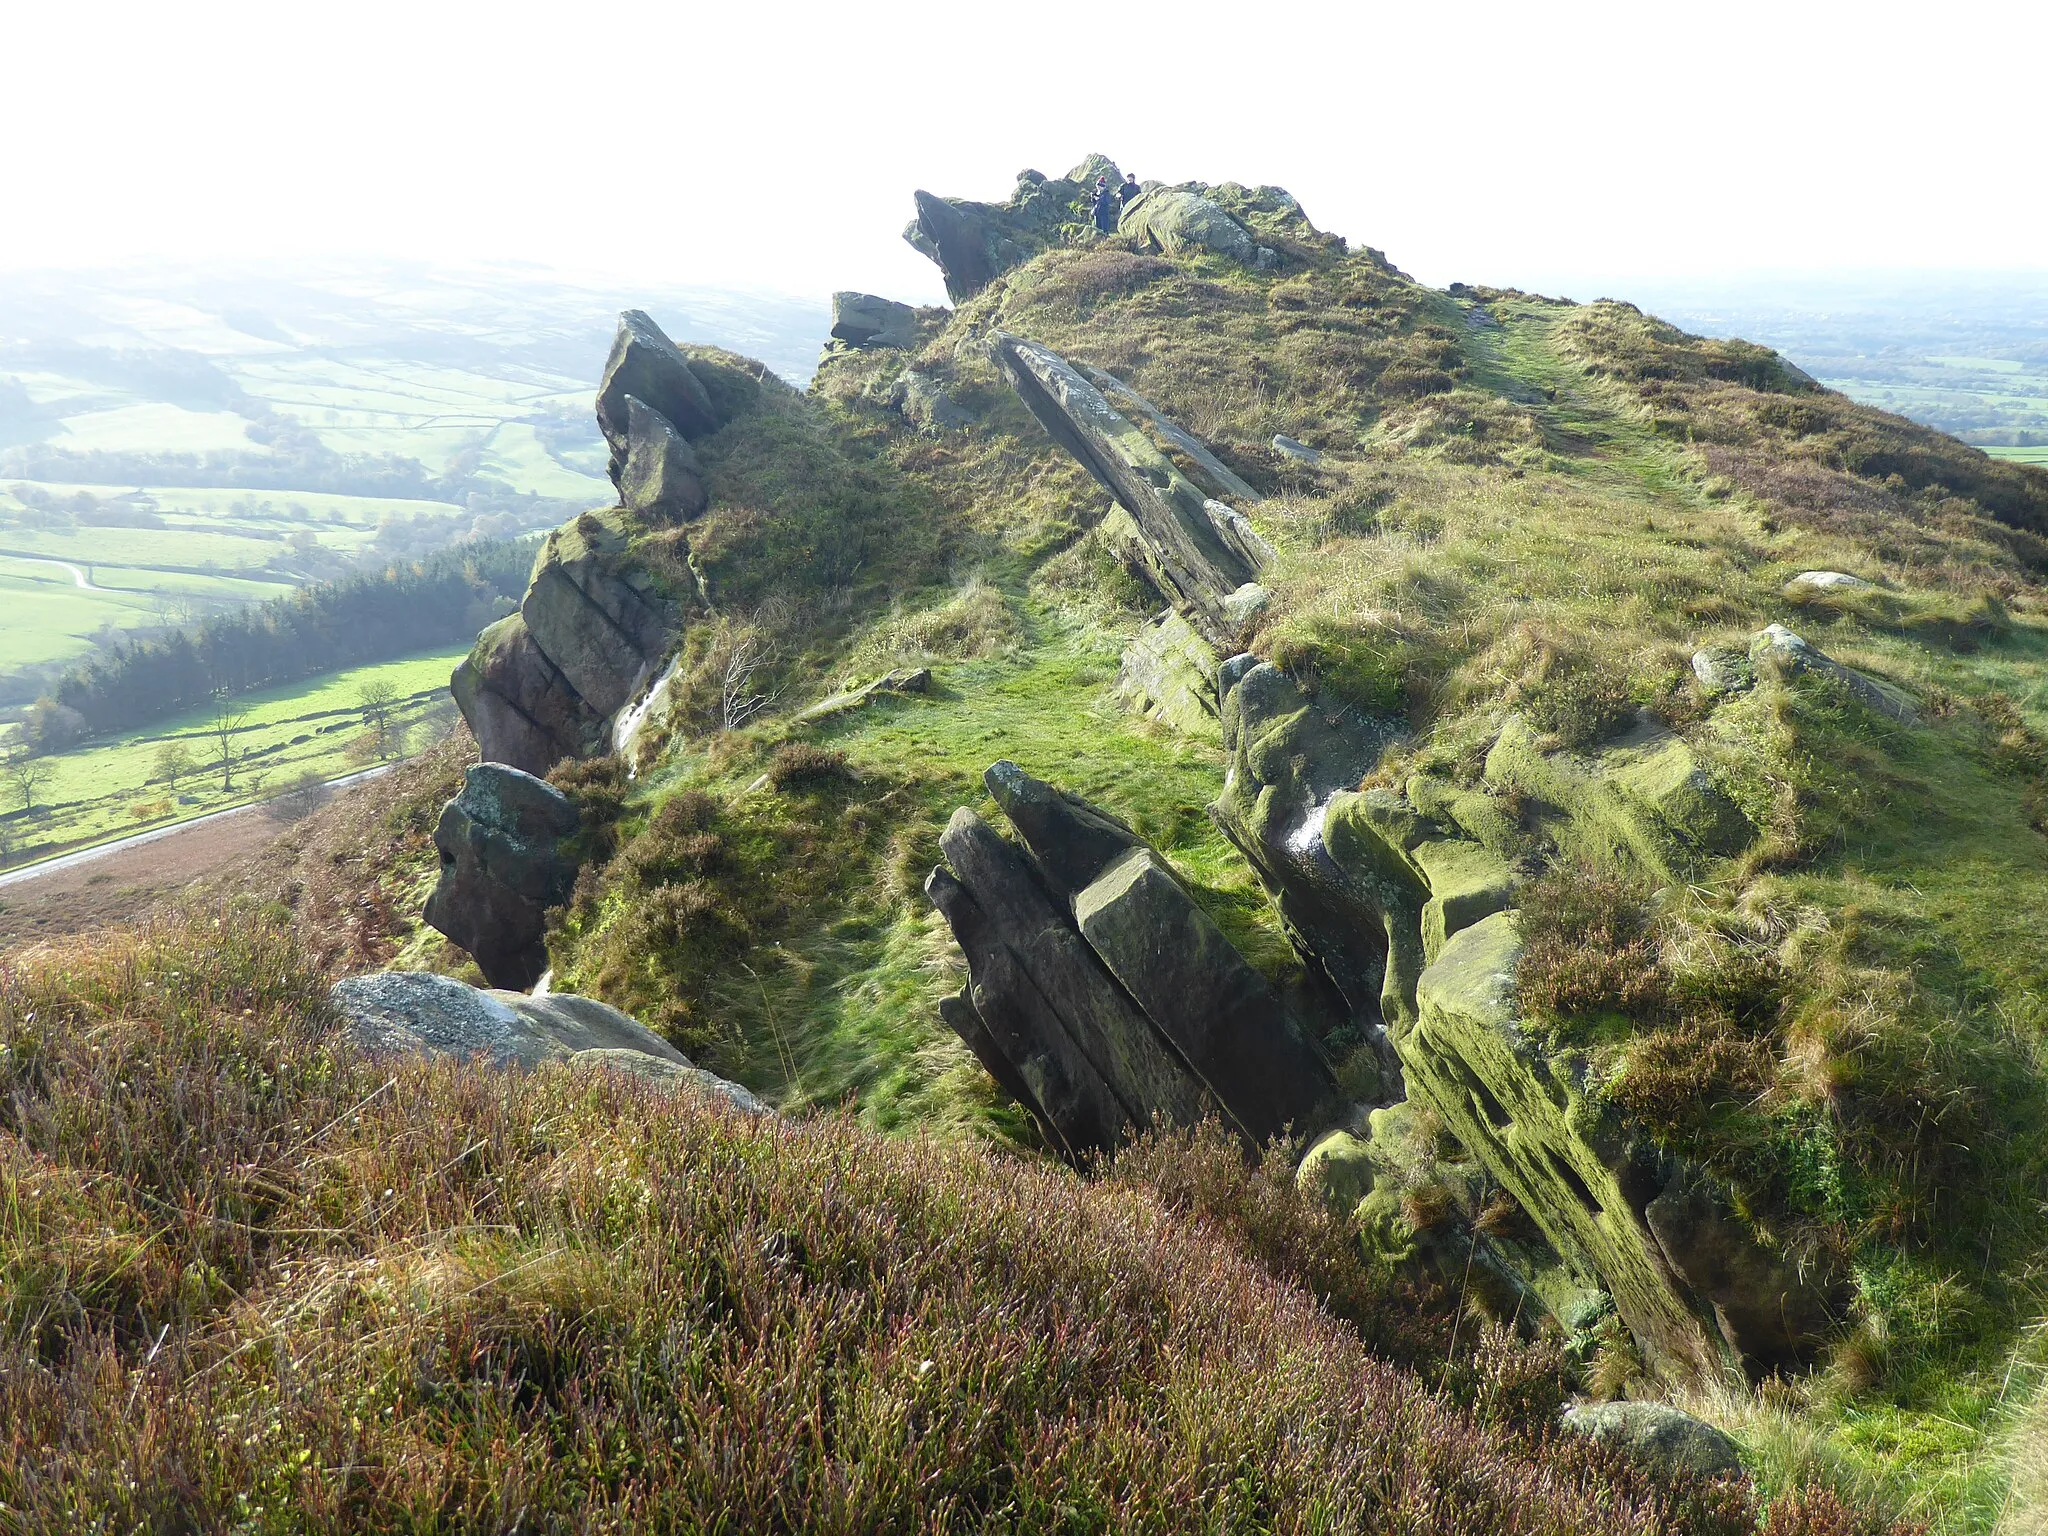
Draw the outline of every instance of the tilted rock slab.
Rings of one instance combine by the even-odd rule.
[[[1132,522],[1149,577],[1169,601],[1186,606],[1190,618],[1213,645],[1227,644],[1236,626],[1225,617],[1224,602],[1255,577],[1272,552],[1240,512],[1208,496],[1183,473],[1079,371],[1047,347],[1000,332],[992,340],[991,355],[1029,409],[1051,435],[1109,491]]]
[[[965,807],[956,812],[940,844],[950,867],[936,870],[926,888],[948,919],[970,963],[970,994],[950,1002],[943,1014],[999,1080],[1053,1131],[1055,1144],[1071,1152],[1111,1147],[1159,1119],[1185,1126],[1218,1112],[1254,1145],[1307,1123],[1335,1091],[1326,1064],[1267,982],[1241,957],[1155,851],[1114,818],[1003,761],[990,769],[985,782],[1025,843],[1020,851]],[[1100,1111],[1105,1095],[1121,1116]]]
[[[424,920],[470,954],[493,986],[524,990],[534,985],[546,970],[545,923],[547,909],[566,901],[578,872],[576,864],[561,854],[559,844],[576,831],[580,816],[564,794],[539,778],[500,763],[480,763],[467,768],[462,792],[445,804],[433,835],[440,858],[440,876],[425,905]]]
[[[330,1003],[346,1022],[355,1041],[374,1055],[451,1056],[502,1068],[533,1068],[556,1061],[574,1068],[619,1071],[662,1086],[707,1093],[750,1115],[769,1112],[747,1089],[697,1067],[671,1045],[615,1007],[570,993],[536,997],[509,990],[481,990],[436,973],[392,971],[345,978],[330,991]]]
[[[1076,366],[1106,397],[1120,406],[1137,411],[1178,451],[1195,464],[1201,475],[1210,481],[1209,488],[1215,495],[1253,504],[1262,499],[1256,489],[1227,467],[1201,439],[1168,418],[1159,408],[1129,385],[1106,371],[1084,363]]]
[[[693,440],[706,435],[723,425],[707,391],[677,347],[644,310],[623,311],[596,397],[597,422],[611,449],[610,471],[616,484],[630,449],[629,398],[637,399],[667,421],[682,437]]]

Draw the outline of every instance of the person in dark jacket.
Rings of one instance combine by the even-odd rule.
[[[1135,199],[1141,195],[1142,190],[1134,174],[1127,173],[1121,186],[1118,190],[1121,206],[1127,206]]]
[[[1098,230],[1111,234],[1117,228],[1120,205],[1118,191],[1109,185],[1105,175],[1097,177],[1092,208],[1093,221]]]

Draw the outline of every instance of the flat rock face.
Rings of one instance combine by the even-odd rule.
[[[636,398],[628,396],[626,402],[628,415],[627,452],[617,480],[621,504],[653,527],[689,521],[703,514],[709,503],[696,454],[668,421]]]
[[[833,295],[833,322],[830,334],[835,339],[856,347],[909,348],[915,340],[916,312],[912,306],[873,295],[842,290]]]
[[[1216,741],[1220,736],[1218,677],[1219,662],[1215,650],[1182,615],[1171,610],[1143,626],[1123,653],[1116,688],[1119,699],[1133,709],[1196,739]],[[1263,591],[1253,586],[1239,590]]]
[[[578,814],[562,793],[529,773],[498,763],[480,763],[467,769],[463,791],[445,805],[434,835],[440,858],[440,877],[426,904],[424,920],[472,955],[492,985],[520,989],[532,986],[546,968],[544,940],[546,910],[565,901],[576,876],[576,866],[561,855],[557,845],[577,828]]]
[[[604,737],[604,717],[591,707],[536,643],[522,614],[514,613],[485,629],[451,678],[451,691],[486,761],[503,763],[536,775],[545,774],[560,760],[600,750]]]
[[[1574,1406],[1566,1411],[1563,1421],[1568,1428],[1597,1442],[1623,1448],[1653,1466],[1673,1472],[1684,1471],[1707,1477],[1738,1476],[1742,1471],[1738,1448],[1730,1437],[1707,1423],[1664,1403],[1626,1401]]]
[[[1255,1144],[1306,1126],[1320,1103],[1334,1095],[1335,1085],[1324,1062],[1265,979],[1245,961],[1152,849],[1140,846],[1129,851],[1074,897],[1074,919],[1085,941]]]
[[[596,410],[599,426],[611,447],[615,481],[630,448],[630,415],[626,400],[633,397],[664,418],[685,439],[701,438],[721,425],[707,390],[670,339],[644,310],[623,311],[598,391]]]

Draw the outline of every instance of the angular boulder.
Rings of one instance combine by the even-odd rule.
[[[1275,990],[1238,952],[1155,851],[1140,846],[1110,865],[1074,898],[1074,919],[1084,940],[1255,1145],[1306,1126],[1319,1106],[1334,1095],[1335,1084],[1320,1054],[1288,1012]]]
[[[596,413],[600,428],[611,449],[611,472],[616,483],[630,450],[630,415],[627,398],[637,399],[666,420],[682,437],[693,440],[708,434],[722,424],[707,390],[676,346],[644,310],[623,311],[597,394]]]
[[[503,764],[485,762],[467,769],[462,791],[445,805],[434,833],[441,873],[423,911],[426,922],[470,953],[493,986],[523,989],[532,986],[546,969],[545,914],[566,900],[578,867],[559,852],[559,844],[576,830],[580,817],[564,794],[535,776]]]
[[[922,369],[908,369],[893,382],[889,397],[890,405],[911,425],[930,435],[966,427],[975,420],[975,414],[957,400],[938,376]]]
[[[621,505],[651,526],[664,526],[693,520],[706,510],[709,500],[699,463],[693,450],[664,417],[630,395],[627,399],[627,451],[617,481]]]
[[[1335,1090],[1320,1054],[1271,987],[1233,948],[1153,849],[1113,817],[1004,761],[989,769],[986,784],[1021,836],[1021,851],[963,807],[940,842],[950,867],[935,871],[928,890],[949,919],[969,962],[975,1018],[956,1002],[946,1017],[1005,1087],[1024,1079],[1035,1114],[1058,1129],[1063,1114],[1030,1079],[1033,1058],[1060,1055],[1070,1046],[1122,1109],[1122,1123],[1103,1127],[1116,1143],[1158,1118],[1183,1126],[1218,1112],[1254,1145],[1309,1121]],[[1074,1148],[1077,1136],[1062,1129],[1057,1143]]]
[[[334,985],[328,998],[358,1045],[375,1055],[449,1056],[506,1068],[532,1068],[558,1062],[580,1070],[611,1070],[671,1088],[705,1092],[746,1113],[761,1114],[768,1110],[746,1089],[696,1067],[669,1043],[617,1009],[596,1000],[570,994],[531,996],[513,990],[483,990],[435,973],[394,971],[348,977]]]
[[[973,296],[1002,274],[1058,242],[1062,226],[1085,218],[1084,200],[1098,156],[1065,178],[1050,178],[1031,170],[1020,173],[1010,199],[1000,204],[939,197],[922,190],[915,192],[916,215],[904,231],[904,240],[940,267],[949,298],[957,304]]]
[[[873,295],[850,291],[839,291],[832,296],[833,320],[830,334],[834,339],[856,347],[908,349],[915,340],[917,313],[913,306]]]

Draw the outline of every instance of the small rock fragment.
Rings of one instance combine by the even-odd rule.
[[[1323,456],[1319,451],[1283,434],[1276,434],[1272,439],[1272,447],[1281,454],[1312,465],[1320,463]]]

